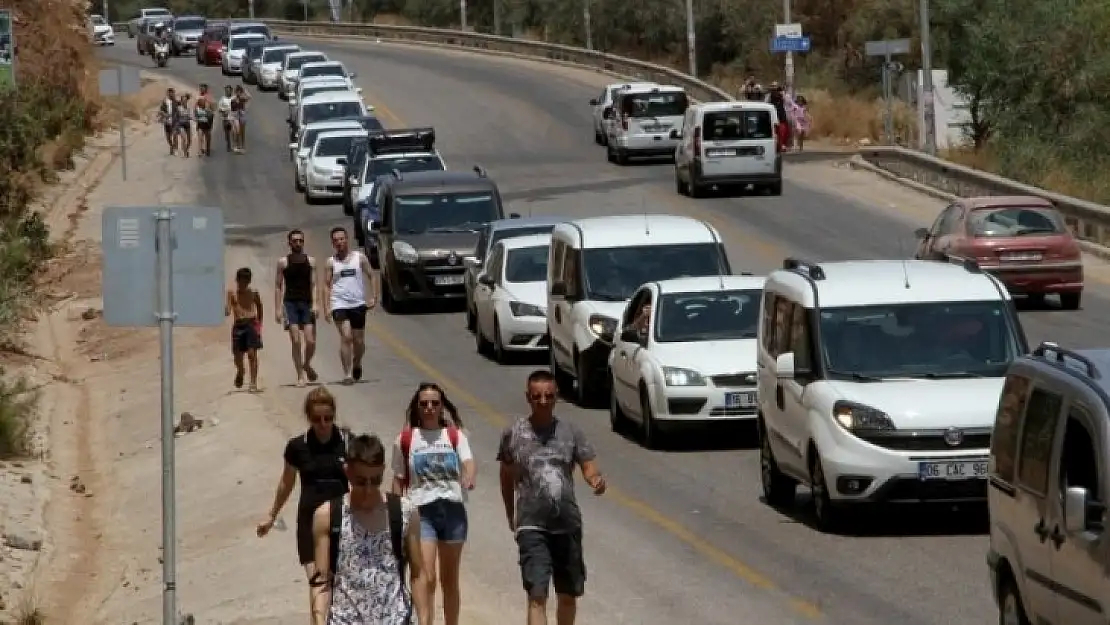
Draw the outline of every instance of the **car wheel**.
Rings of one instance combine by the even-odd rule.
[[[576,402],[579,407],[587,408],[591,406],[597,394],[594,384],[588,379],[588,375],[583,372],[588,372],[588,364],[584,356],[575,352],[575,374]]]
[[[392,314],[399,314],[400,310],[399,302],[395,299],[387,276],[383,272],[380,279],[381,281],[382,303],[383,309]]]
[[[616,384],[615,380],[611,380],[610,389],[610,399],[609,412],[611,429],[614,433],[623,434],[628,422],[627,416],[623,412],[619,404],[616,394],[615,388]]]
[[[482,331],[480,322],[476,326],[475,337],[476,351],[483,356],[489,356],[491,353],[491,348],[492,346],[489,340],[487,340]]]
[[[549,351],[549,368],[556,381],[557,388],[564,397],[569,396],[574,382],[573,378],[566,374],[558,363],[554,353],[554,346]],[[551,335],[550,327],[547,334]]]
[[[654,417],[649,395],[646,388],[641,385],[639,392],[640,396],[641,416],[640,437],[643,447],[650,450],[656,450],[660,448],[660,443],[657,423]]]
[[[688,190],[686,185],[681,178],[681,176],[677,165],[674,169],[674,174],[676,193],[680,195],[688,195]]]
[[[706,187],[700,183],[697,176],[691,170],[687,187],[689,197],[696,199],[704,198],[706,195]]]
[[[605,145],[604,135],[600,132],[595,129],[594,134],[594,140],[597,145],[601,146]]]
[[[760,456],[762,488],[767,505],[777,508],[784,508],[794,505],[797,483],[780,471],[774,458],[765,426],[761,421],[757,425],[760,444]]]
[[[1010,573],[1005,573],[1000,583],[998,595],[999,613],[999,625],[1030,625],[1030,622],[1024,610],[1020,594]]]
[[[818,452],[814,449],[810,461],[810,469],[813,511],[816,519],[818,528],[823,532],[835,532],[839,527],[842,515],[840,510],[832,501],[823,468],[823,464]]]
[[[305,187],[301,183],[299,177],[295,175],[294,185],[296,193],[301,193],[305,192]]]
[[[343,212],[345,216],[354,216],[354,209],[346,197],[343,201]]]
[[[467,330],[472,332],[476,332],[477,326],[477,322],[476,315],[471,305],[468,302],[466,313],[466,326]]]
[[[510,354],[505,348],[501,331],[498,320],[495,316],[494,323],[493,352],[495,361],[500,364],[508,364],[510,358]]]
[[[766,186],[771,196],[782,196],[782,182],[780,181],[775,183]]]
[[[1074,293],[1062,293],[1059,295],[1061,303],[1061,307],[1065,310],[1077,310],[1080,308],[1082,292],[1076,292]]]
[[[616,151],[616,163],[621,166],[626,166],[629,162],[629,156],[626,150],[619,148]]]

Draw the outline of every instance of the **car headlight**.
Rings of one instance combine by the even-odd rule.
[[[607,316],[598,314],[589,316],[588,325],[591,331],[600,339],[605,342],[611,342],[617,325],[617,320]]]
[[[541,308],[537,306],[523,302],[511,301],[509,304],[511,314],[515,317],[545,317],[545,311]]]
[[[691,369],[663,366],[662,368],[665,384],[668,386],[704,386],[707,384],[705,378],[698,372]]]
[[[415,248],[406,242],[400,241],[395,241],[392,246],[392,250],[395,257],[398,261],[407,264],[416,264],[419,260],[419,255]]]
[[[854,433],[872,431],[887,431],[897,429],[892,420],[885,412],[869,406],[847,401],[837,401],[833,408],[833,415],[837,423],[842,427]]]

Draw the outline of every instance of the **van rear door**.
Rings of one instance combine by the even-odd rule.
[[[774,128],[775,120],[773,111],[768,107],[748,107],[739,105],[730,109],[705,111],[701,126],[702,138],[702,172],[706,178],[743,174],[774,174],[777,154]]]

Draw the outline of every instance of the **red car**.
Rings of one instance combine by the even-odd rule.
[[[207,65],[220,65],[222,60],[223,47],[221,42],[227,31],[228,25],[226,21],[215,22],[211,21],[206,24],[206,29],[198,41],[196,52],[196,60],[198,64]]]
[[[1041,198],[1029,196],[986,196],[960,199],[942,211],[931,228],[919,228],[915,234],[921,240],[916,254],[917,259],[946,260],[954,258],[973,259],[983,269],[997,276],[1012,293],[1026,295],[1033,301],[1042,302],[1046,294],[1059,294],[1062,309],[1072,310],[1079,309],[1084,281],[1081,251],[1063,217],[1051,203]]]

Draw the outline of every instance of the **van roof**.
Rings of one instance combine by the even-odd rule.
[[[735,101],[728,101],[706,102],[693,105],[697,108],[705,112],[711,112],[741,110],[757,110],[776,111],[774,105],[766,102],[758,102],[752,101],[739,100]]]
[[[685,93],[685,88],[672,85],[656,85],[647,86],[633,86],[629,89],[622,91],[621,95],[636,95],[654,93]]]
[[[502,244],[506,250],[510,250],[529,247],[545,246],[550,244],[551,238],[551,233],[545,233],[541,234],[533,234],[515,237],[509,237],[501,239],[498,243]]]
[[[553,233],[565,236],[586,249],[635,246],[666,245],[721,242],[719,234],[710,224],[689,217],[661,214],[638,214],[586,218],[569,221],[555,226]]]
[[[300,102],[301,107],[315,104],[334,102],[345,102],[356,101],[361,103],[362,99],[360,95],[353,91],[329,91],[312,94]]]
[[[762,290],[766,276],[747,276],[725,275],[723,276],[685,277],[659,281],[655,282],[661,294],[707,292],[725,290],[742,290],[747,289]]]

